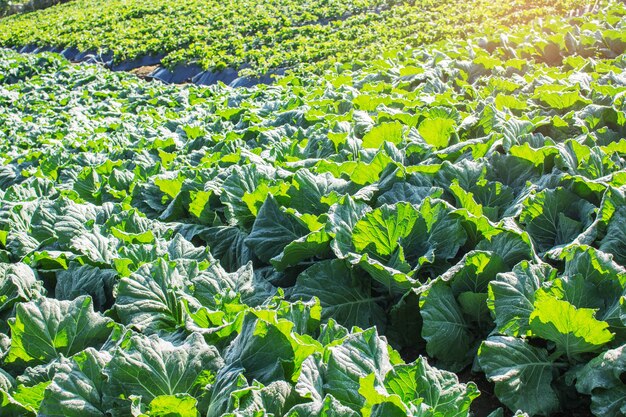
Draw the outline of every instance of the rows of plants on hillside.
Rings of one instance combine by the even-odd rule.
[[[362,0],[357,2],[341,0],[284,1],[268,0],[240,0],[227,2],[200,0],[185,1],[159,0],[147,2],[140,0],[79,0],[35,13],[2,19],[0,23],[0,46],[31,46],[75,47],[82,52],[90,50],[105,54],[112,53],[117,62],[155,55],[165,54],[164,64],[170,68],[180,64],[195,64],[206,70],[221,70],[227,67],[244,70],[244,74],[263,74],[272,69],[304,65],[308,69],[330,66],[333,62],[350,62],[356,59],[371,59],[387,47],[414,46],[445,38],[462,36],[480,26],[491,27],[500,24],[520,23],[537,16],[559,15],[595,4],[590,0],[538,0],[521,2],[476,0],[468,2],[421,0]]]
[[[461,384],[454,373],[472,367],[495,384],[495,394],[508,409],[546,416],[562,410],[589,409],[597,416],[619,416],[625,412],[626,272],[626,220],[625,5],[616,1],[601,13],[581,18],[538,22],[516,33],[387,53],[385,58],[362,65],[338,67],[321,77],[286,77],[276,85],[249,89],[177,87],[145,82],[93,66],[74,66],[57,56],[0,52],[0,401],[7,415],[84,416],[162,416],[173,412],[181,416],[409,416],[466,415],[478,393],[474,383]]]

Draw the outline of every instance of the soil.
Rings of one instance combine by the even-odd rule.
[[[150,66],[145,66],[139,67],[129,71],[131,73],[143,79],[149,79],[149,75],[156,70],[159,66],[157,65],[152,65]]]

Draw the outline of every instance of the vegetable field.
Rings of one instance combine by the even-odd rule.
[[[477,27],[492,28],[498,24],[520,23],[538,16],[547,16],[580,10],[595,3],[591,0],[473,0],[465,2],[450,0],[306,0],[185,0],[73,0],[63,5],[0,20],[0,46],[35,46],[67,48],[113,55],[116,63],[151,56],[162,56],[164,65],[170,69],[178,65],[196,65],[205,70],[219,71],[228,68],[243,70],[245,74],[260,75],[279,68],[305,67],[305,72],[331,67],[336,62],[342,63],[373,59],[390,47],[413,46],[470,33]]]
[[[385,53],[367,60],[284,76],[272,85],[249,88],[180,86],[151,82],[93,65],[75,65],[56,54],[24,54],[0,49],[0,416],[161,417],[358,417],[547,416],[568,415],[622,416],[626,414],[626,116],[626,5],[612,0],[584,16],[535,19],[525,26],[412,48],[385,46]],[[481,383],[493,400],[478,408],[479,388],[465,377]],[[77,0],[30,15],[37,16],[87,1]],[[0,27],[18,23],[28,15],[0,20]]]

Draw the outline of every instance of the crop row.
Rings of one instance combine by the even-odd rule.
[[[363,0],[359,1],[329,0],[294,1],[256,0],[217,1],[197,0],[186,1],[158,0],[147,2],[139,0],[77,0],[47,9],[0,20],[0,46],[20,47],[31,45],[66,48],[70,47],[102,54],[112,53],[117,63],[152,55],[166,55],[163,62],[170,69],[178,64],[199,65],[202,69],[218,71],[228,68],[243,69],[242,75],[263,74],[272,69],[300,67],[304,71],[330,67],[336,62],[372,59],[390,47],[415,46],[446,38],[463,36],[477,28],[491,28],[501,24],[521,23],[538,16],[558,15],[581,9],[594,3],[590,0],[538,0],[521,2],[476,0],[470,2],[415,0],[407,2],[396,0]]]

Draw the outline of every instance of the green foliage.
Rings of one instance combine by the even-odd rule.
[[[596,416],[624,414],[623,347],[626,342],[626,267],[624,229],[626,132],[623,29],[626,9],[619,1],[593,15],[537,21],[512,33],[385,52],[385,57],[280,80],[276,85],[239,90],[220,85],[205,88],[149,83],[95,66],[76,66],[53,54],[26,55],[0,50],[0,401],[2,415],[99,416],[467,416],[478,393],[474,383],[462,383],[454,373],[473,365],[491,381],[501,402],[519,415],[546,415],[590,404]],[[415,359],[406,364],[397,351]]]
[[[148,2],[141,0],[75,0],[37,12],[13,16],[0,21],[0,46],[32,45],[77,48],[82,51],[111,52],[117,62],[153,55],[165,54],[164,63],[171,68],[178,64],[198,64],[204,69],[220,71],[228,67],[242,70],[247,74],[264,74],[271,70],[294,68],[304,71],[329,69],[336,63],[368,61],[380,55],[382,51],[404,45],[413,47],[443,39],[463,36],[477,28],[489,30],[498,25],[526,22],[536,17],[560,14],[592,4],[591,0],[534,0],[533,6],[505,1],[474,0],[470,2],[415,0],[408,2],[396,0],[336,0],[331,2],[323,0],[307,1],[238,0],[227,2],[215,0],[155,0]],[[437,133],[436,129],[442,125],[450,128],[448,119],[435,118],[424,123],[425,137],[435,145],[447,143],[448,133]],[[365,99],[361,105],[367,111]]]

